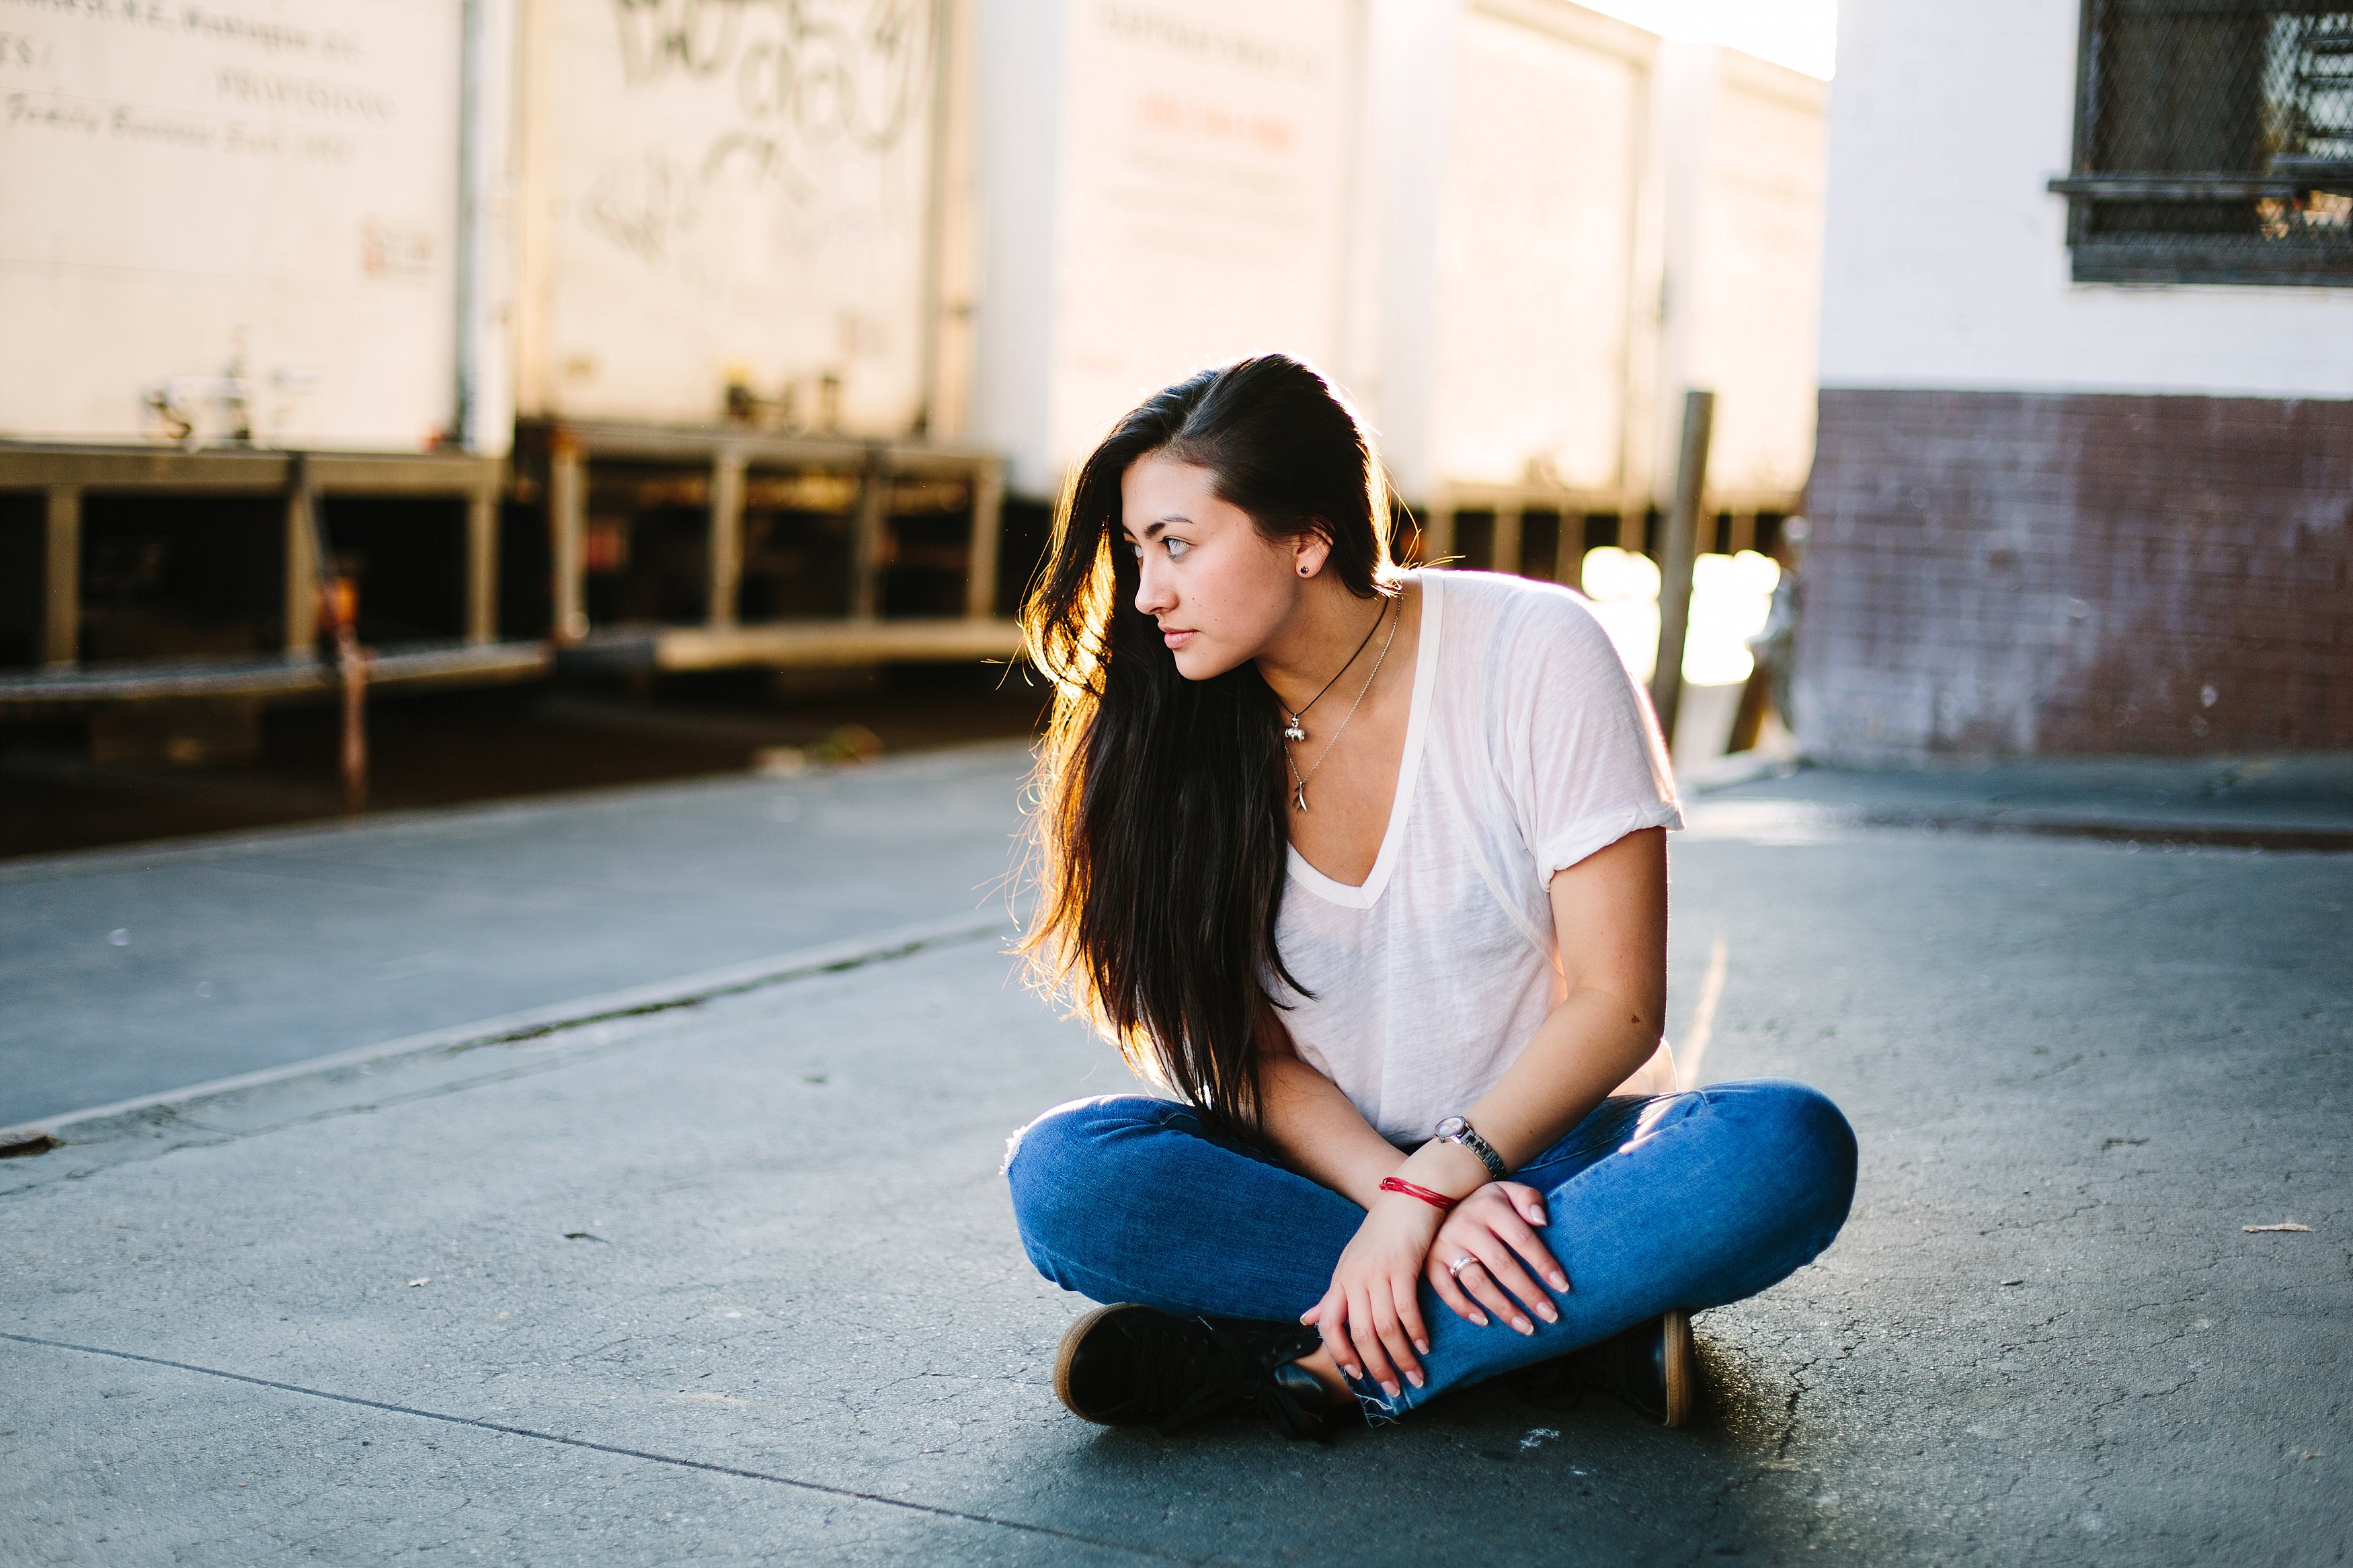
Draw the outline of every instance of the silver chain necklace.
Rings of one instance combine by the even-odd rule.
[[[1293,803],[1303,813],[1308,809],[1306,788],[1336,746],[1367,695],[1389,650],[1402,619],[1402,597],[1398,600],[1398,613],[1391,621],[1389,632],[1359,694],[1321,754],[1303,776],[1300,773],[1289,744],[1285,746],[1286,763],[1294,783]],[[1286,738],[1292,738],[1292,731],[1286,731]]]
[[[1384,605],[1373,626],[1368,628],[1348,660],[1305,705],[1288,714],[1288,721],[1282,732],[1286,740],[1293,742],[1304,741],[1309,738],[1303,727],[1303,719],[1361,655],[1375,631],[1378,629],[1387,611]]]

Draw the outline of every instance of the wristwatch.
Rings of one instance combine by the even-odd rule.
[[[1438,1124],[1434,1132],[1434,1140],[1455,1143],[1472,1152],[1482,1162],[1493,1180],[1502,1181],[1507,1176],[1507,1167],[1499,1153],[1462,1116],[1447,1117]]]

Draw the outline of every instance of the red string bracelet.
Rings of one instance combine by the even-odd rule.
[[[1454,1206],[1460,1200],[1443,1194],[1395,1176],[1382,1178],[1378,1190],[1405,1194],[1430,1204],[1443,1212]]]

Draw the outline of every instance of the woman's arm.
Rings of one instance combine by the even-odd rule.
[[[1654,1056],[1662,1037],[1665,992],[1666,871],[1663,829],[1652,828],[1630,835],[1553,877],[1548,887],[1567,992],[1494,1087],[1464,1114],[1512,1169],[1540,1154]],[[1424,1260],[1423,1272],[1436,1293],[1461,1316],[1483,1323],[1481,1303],[1521,1327],[1518,1303],[1548,1310],[1527,1268],[1545,1273],[1556,1289],[1567,1288],[1566,1277],[1533,1234],[1514,1235],[1514,1223],[1546,1224],[1541,1195],[1517,1184],[1504,1183],[1510,1202],[1466,1203],[1448,1215]],[[1403,1174],[1434,1151],[1443,1151],[1450,1173],[1479,1161],[1459,1145],[1432,1143],[1417,1152]],[[1446,1266],[1468,1256],[1486,1266],[1461,1276]]]
[[[1551,878],[1549,894],[1567,992],[1515,1060],[1481,1101],[1462,1113],[1514,1169],[1549,1147],[1654,1055],[1662,1034],[1666,973],[1666,866],[1664,829],[1650,828],[1630,835]]]
[[[1420,1386],[1424,1378],[1415,1352],[1427,1350],[1428,1337],[1417,1298],[1421,1267],[1442,1218],[1436,1208],[1413,1196],[1380,1191],[1382,1178],[1399,1173],[1407,1158],[1367,1122],[1337,1085],[1295,1055],[1286,1032],[1260,1058],[1259,1078],[1264,1131],[1293,1168],[1365,1207],[1367,1215],[1337,1265],[1324,1298],[1301,1320],[1318,1328],[1335,1364],[1353,1379],[1369,1374],[1394,1396],[1403,1377]]]
[[[1368,1209],[1380,1197],[1378,1182],[1397,1172],[1406,1157],[1375,1130],[1333,1081],[1293,1054],[1269,1052],[1262,1056],[1259,1074],[1264,1130],[1293,1168]]]

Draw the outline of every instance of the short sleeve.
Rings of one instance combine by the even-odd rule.
[[[1647,696],[1640,689],[1597,618],[1577,595],[1559,588],[1528,594],[1515,605],[1504,635],[1495,639],[1489,689],[1495,697],[1492,735],[1514,815],[1539,877],[1546,879],[1637,830],[1683,826],[1670,762]]]

